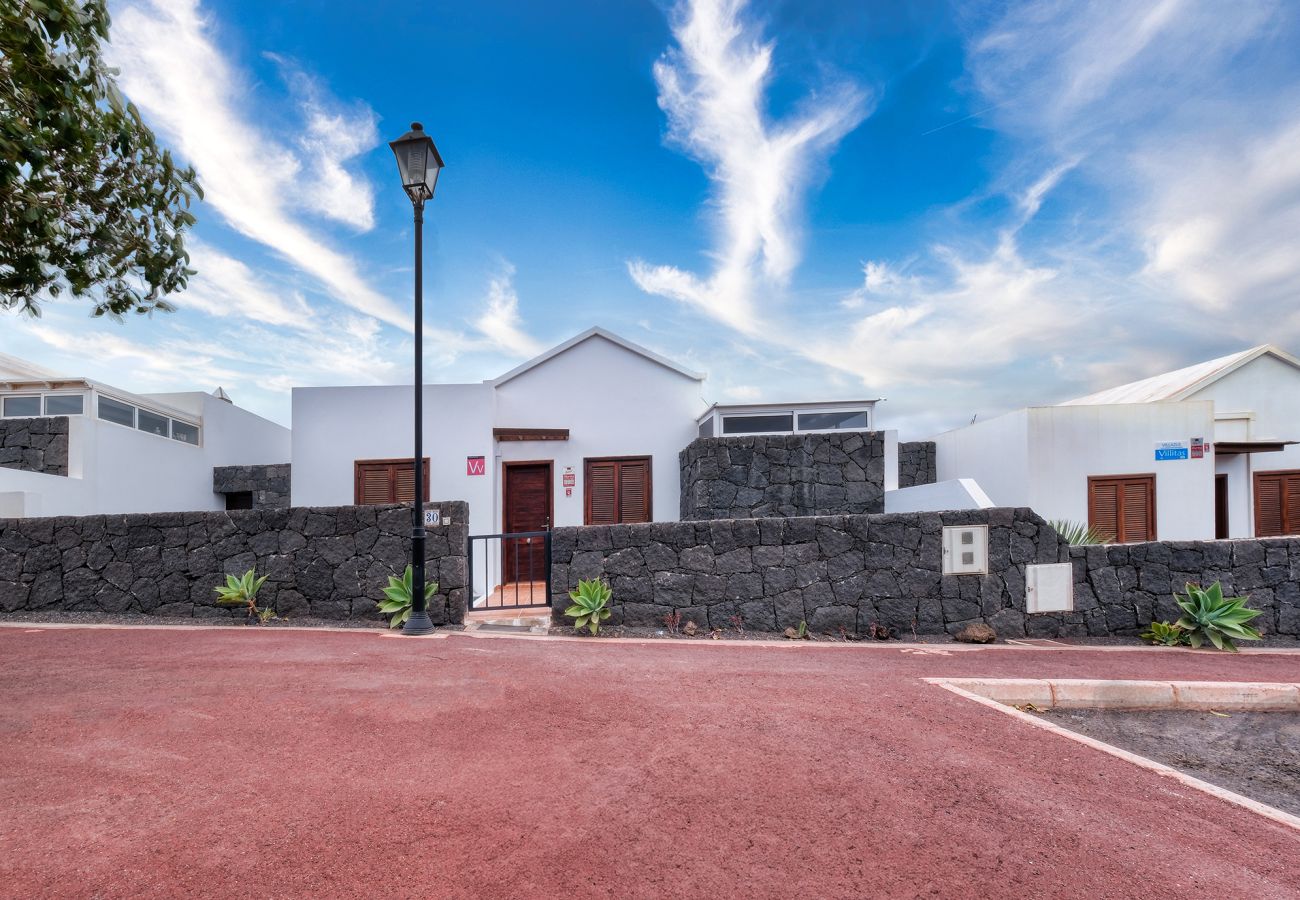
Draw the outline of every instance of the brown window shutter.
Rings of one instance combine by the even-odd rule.
[[[650,522],[652,518],[652,496],[651,461],[649,456],[623,459],[590,459],[585,462],[586,525]]]
[[[1089,525],[1096,531],[1106,536],[1108,540],[1117,540],[1120,533],[1118,518],[1119,510],[1119,489],[1116,483],[1108,481],[1091,481],[1089,487]]]
[[[408,503],[412,501],[414,493],[413,459],[398,460],[359,460],[354,463],[354,501],[358,504],[375,504]],[[430,498],[429,461],[426,457],[423,464],[423,494],[426,503]]]
[[[1260,537],[1300,534],[1300,471],[1256,472],[1254,480],[1255,534]]]
[[[623,523],[635,523],[648,522],[650,518],[649,489],[649,460],[619,462],[619,521]]]
[[[614,524],[618,522],[617,487],[617,464],[612,462],[589,462],[586,467],[585,480],[587,503],[586,525]]]
[[[1156,540],[1155,493],[1155,478],[1151,474],[1137,476],[1091,477],[1088,483],[1088,509],[1089,525],[1115,542],[1126,543]]]

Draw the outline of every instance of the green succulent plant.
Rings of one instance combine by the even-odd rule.
[[[1216,582],[1206,589],[1188,582],[1185,593],[1173,597],[1184,613],[1175,624],[1187,632],[1186,637],[1192,647],[1199,648],[1207,639],[1218,649],[1236,652],[1235,640],[1262,640],[1262,633],[1246,624],[1262,612],[1245,607],[1248,597],[1224,598],[1221,583]]]
[[[1062,539],[1072,546],[1104,544],[1114,541],[1114,536],[1110,534],[1083,523],[1061,520],[1053,520],[1049,523]]]
[[[388,586],[382,589],[386,599],[379,603],[379,610],[390,617],[390,628],[397,628],[406,622],[411,615],[413,598],[413,570],[411,565],[407,565],[401,577],[390,575],[388,579]],[[425,587],[425,602],[431,601],[438,589],[437,582],[426,582]]]
[[[602,580],[596,578],[587,580],[580,579],[576,590],[569,593],[570,599],[574,602],[565,611],[565,615],[574,618],[574,627],[579,630],[585,626],[589,629],[590,634],[597,635],[599,628],[599,623],[611,617],[611,611],[607,607],[612,597],[612,589]]]
[[[255,569],[250,569],[241,576],[227,575],[225,585],[214,588],[218,596],[217,603],[221,606],[246,606],[250,618],[256,616],[263,625],[270,618],[274,616],[274,611],[269,609],[258,609],[256,602],[256,595],[269,576],[255,577]]]
[[[1179,646],[1188,643],[1187,634],[1181,626],[1164,621],[1160,622],[1153,621],[1146,632],[1139,635],[1141,639],[1153,645],[1168,646]]]

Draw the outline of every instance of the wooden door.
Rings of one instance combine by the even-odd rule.
[[[506,534],[549,530],[552,523],[552,462],[503,462],[503,530]],[[545,580],[545,540],[539,536],[534,538],[502,538],[503,561],[502,584]]]
[[[1215,474],[1215,521],[1216,539],[1227,539],[1229,535],[1228,479],[1227,474]]]

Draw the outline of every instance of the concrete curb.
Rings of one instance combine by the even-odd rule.
[[[1300,832],[1300,817],[1194,777],[1157,761],[1072,731],[1047,720],[959,686],[959,682],[990,682],[994,679],[958,679],[928,678],[924,680],[957,695],[1013,717],[1025,723],[1124,760],[1166,778],[1249,810],[1283,826]],[[1219,684],[1200,682],[1179,682],[1183,685]]]
[[[1005,679],[927,678],[927,682],[947,687],[951,685],[1005,705],[1018,706],[1029,704],[1042,709],[1061,708],[1084,708],[1150,710],[1168,709],[1209,710],[1300,711],[1300,684],[1292,683],[1114,680],[1088,679]]]

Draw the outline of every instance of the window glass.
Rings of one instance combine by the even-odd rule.
[[[7,417],[14,416],[41,416],[41,396],[15,396],[4,398],[3,407],[3,415]]]
[[[83,411],[83,396],[79,394],[69,395],[49,395],[44,398],[45,415],[49,416],[58,415],[81,415]]]
[[[134,427],[135,408],[127,404],[102,396],[98,400],[98,417],[104,420],[129,427]]]
[[[793,432],[793,413],[775,414],[740,416],[724,416],[723,421],[723,434],[763,433],[768,432]]]
[[[143,409],[138,409],[137,426],[139,430],[166,437],[169,436],[169,421],[167,417],[156,414]]]
[[[864,410],[856,411],[826,412],[799,413],[799,431],[819,430],[852,429],[865,429],[868,425],[868,413]]]
[[[173,439],[197,446],[199,438],[199,427],[176,420],[172,420],[172,431],[171,435]]]
[[[699,425],[698,434],[699,437],[710,437],[714,436],[714,417],[710,416]]]

